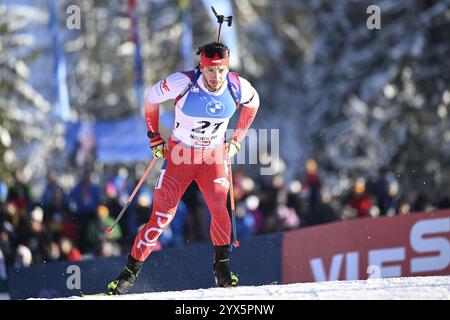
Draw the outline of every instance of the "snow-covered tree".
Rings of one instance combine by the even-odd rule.
[[[32,83],[33,69],[29,66],[42,54],[44,45],[40,42],[39,35],[32,32],[33,28],[41,28],[46,22],[47,16],[44,10],[36,10],[30,11],[22,7],[16,8],[0,5],[0,36],[1,40],[0,47],[0,179],[9,179],[11,171],[17,168],[22,168],[27,179],[36,174],[41,175],[45,174],[47,164],[54,156],[53,152],[63,147],[63,128],[59,120],[53,116],[52,107],[50,103]]]

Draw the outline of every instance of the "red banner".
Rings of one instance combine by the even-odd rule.
[[[416,213],[402,216],[355,219],[343,222],[337,222],[288,232],[284,237],[282,251],[282,283],[288,283],[339,280],[351,280],[383,277],[445,275],[450,275],[450,210],[443,210],[427,213]]]

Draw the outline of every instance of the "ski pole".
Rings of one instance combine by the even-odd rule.
[[[231,166],[231,163],[228,163],[229,175],[230,193],[230,197],[232,216],[232,221],[233,235],[234,239],[233,244],[234,247],[239,247],[240,245],[239,241],[237,239],[236,220],[234,193],[233,182]]]
[[[141,178],[131,195],[129,197],[127,201],[127,202],[114,222],[112,226],[107,228],[107,232],[112,233],[113,230],[121,218],[128,207],[132,201],[137,192],[146,178],[148,174],[157,160],[158,160],[158,158],[154,158],[149,165],[146,170],[144,174]]]

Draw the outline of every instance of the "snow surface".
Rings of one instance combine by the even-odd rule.
[[[131,294],[120,296],[73,297],[65,299],[91,299],[114,300],[299,300],[303,299],[326,300],[353,300],[357,299],[364,300],[408,300],[412,299],[427,300],[450,300],[450,276],[430,276],[428,277],[415,277],[383,278],[363,280],[318,282],[312,283],[301,283],[278,285],[246,286],[231,288],[214,288],[193,290],[158,292],[138,294]]]

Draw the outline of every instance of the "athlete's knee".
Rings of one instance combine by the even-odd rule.
[[[153,206],[154,210],[161,212],[165,212],[169,214],[175,214],[179,201],[178,197],[175,196],[176,193],[173,193],[169,191],[160,192],[162,191],[158,190],[158,192],[155,192],[153,202]]]

